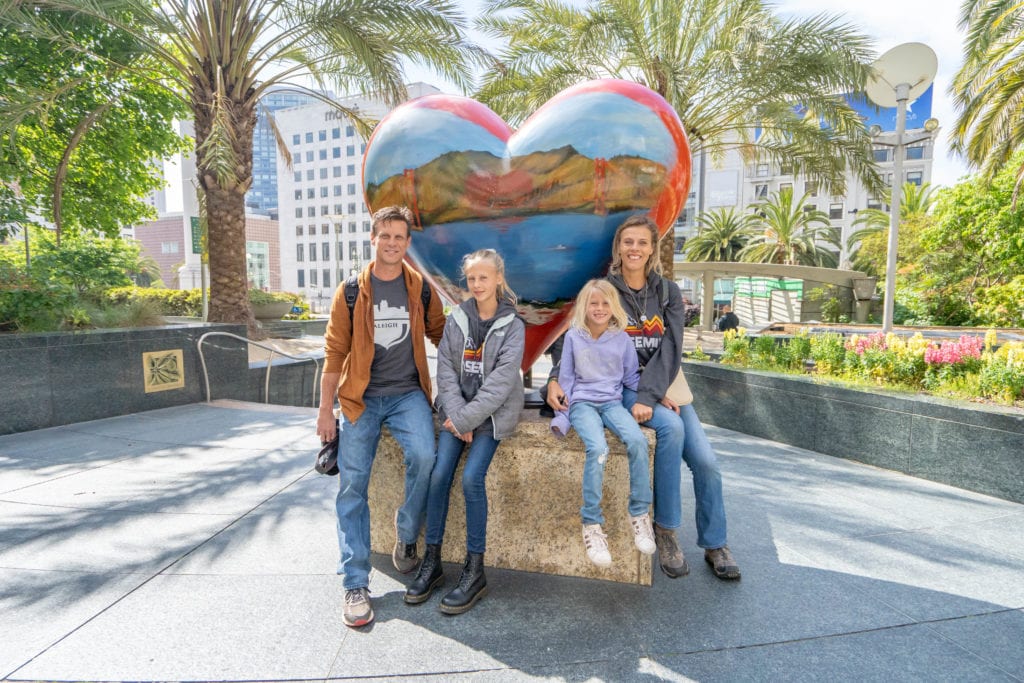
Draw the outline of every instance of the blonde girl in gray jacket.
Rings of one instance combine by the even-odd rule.
[[[471,297],[454,309],[448,318],[438,352],[436,406],[442,426],[438,441],[437,457],[431,476],[427,503],[426,551],[418,572],[405,593],[405,602],[416,605],[425,601],[445,581],[441,564],[441,548],[455,471],[463,452],[467,452],[462,481],[466,509],[467,555],[458,585],[441,600],[440,610],[447,614],[459,614],[469,610],[488,591],[483,566],[486,538],[487,506],[485,476],[500,441],[514,432],[524,401],[521,369],[526,327],[515,311],[516,296],[506,285],[504,261],[496,251],[484,248],[463,257],[462,270]]]

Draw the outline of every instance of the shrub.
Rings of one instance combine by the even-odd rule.
[[[843,336],[835,333],[827,333],[810,338],[811,357],[814,361],[818,371],[825,374],[837,373],[843,366],[846,354]]]
[[[166,315],[198,317],[202,315],[202,295],[200,289],[181,290],[135,287],[117,287],[106,291],[104,297],[107,302],[114,305],[127,305],[134,302],[145,302],[160,315]]]

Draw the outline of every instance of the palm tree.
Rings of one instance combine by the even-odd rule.
[[[738,213],[734,207],[725,207],[704,212],[697,217],[698,234],[686,242],[686,260],[691,261],[708,261],[729,262],[736,261],[738,253],[744,248],[754,232],[752,227],[756,216]]]
[[[1019,124],[1024,118],[1024,80],[1020,75],[1024,60],[1020,54],[1024,42],[1024,4],[1016,0],[963,0],[959,24],[966,33],[964,62],[949,88],[959,113],[951,135],[954,149],[964,154],[971,165],[980,169],[984,178],[990,181],[1024,143],[1024,128]],[[1024,178],[1024,165],[1018,169],[1015,196]]]
[[[920,186],[908,182],[903,184],[900,207],[900,223],[904,223],[913,218],[926,215],[930,212],[934,204],[933,189],[930,183],[926,183]],[[852,260],[854,260],[858,245],[865,238],[888,230],[890,226],[890,213],[879,209],[866,209],[859,212],[852,225],[864,226],[852,232],[847,239],[847,248]]]
[[[846,168],[852,169],[872,190],[882,188],[862,121],[840,94],[861,91],[872,57],[869,39],[836,17],[821,15],[808,19],[780,19],[764,0],[601,0],[582,8],[567,0],[491,0],[477,27],[508,44],[484,79],[477,96],[510,121],[518,121],[563,89],[586,79],[613,77],[636,81],[658,92],[673,106],[683,122],[696,150],[715,159],[734,148],[750,161],[756,158],[792,165],[794,172],[816,177],[831,194],[844,194]],[[660,253],[663,265],[672,270],[672,239],[662,240]]]
[[[795,203],[792,188],[784,188],[762,202],[750,205],[758,219],[756,230],[761,229],[739,253],[740,260],[745,262],[836,267],[838,260],[835,253],[821,246],[821,241],[839,248],[836,232],[830,225],[827,214],[819,210],[806,208],[809,195],[805,194]]]
[[[0,23],[52,41],[53,49],[83,50],[75,35],[75,16],[105,23],[132,39],[125,52],[146,54],[159,65],[144,75],[160,81],[190,105],[195,124],[197,181],[207,206],[209,263],[211,272],[209,320],[255,325],[247,295],[244,197],[252,182],[252,143],[259,98],[271,88],[283,85],[334,106],[368,132],[368,124],[357,113],[330,101],[321,91],[373,92],[391,106],[406,98],[401,60],[403,56],[431,67],[464,88],[471,82],[468,61],[480,52],[463,39],[464,19],[446,0],[162,0],[158,3],[145,0],[10,0],[0,5]],[[57,105],[61,94],[53,89],[35,93],[40,111]],[[112,72],[133,68],[132,61],[92,55],[108,64]],[[316,90],[304,86],[303,81],[314,83]]]

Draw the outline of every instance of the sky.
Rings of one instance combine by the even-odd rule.
[[[955,118],[955,112],[947,90],[961,62],[962,35],[957,26],[960,0],[803,0],[782,0],[774,3],[777,13],[784,17],[810,17],[818,14],[839,15],[873,39],[879,56],[892,47],[907,42],[921,42],[932,48],[938,56],[938,71],[935,79],[932,116],[939,120],[940,126],[933,166],[932,185],[952,185],[969,172],[961,159],[949,157],[948,132]],[[446,85],[430,72],[411,67],[408,72],[410,82],[422,80],[433,83],[447,92],[456,92],[453,85]],[[476,16],[484,4],[482,0],[459,0],[458,4],[469,17]],[[496,47],[480,34],[470,33],[473,38],[488,47]]]

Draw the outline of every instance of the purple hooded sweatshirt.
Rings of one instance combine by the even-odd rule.
[[[584,401],[594,403],[621,402],[623,385],[635,391],[639,380],[639,364],[634,344],[626,332],[616,329],[608,329],[595,340],[587,330],[571,327],[565,337],[558,378],[570,406],[576,401]],[[570,428],[567,411],[558,411],[552,421],[551,428],[557,435],[565,436]]]

